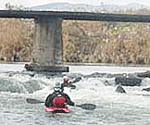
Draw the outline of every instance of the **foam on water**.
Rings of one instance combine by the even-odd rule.
[[[95,72],[104,73],[130,73],[141,72],[145,72],[149,70],[150,72],[150,67],[127,67],[111,66],[73,66],[69,67],[70,69],[70,73],[78,73],[87,74],[91,74]]]
[[[23,65],[13,66],[9,65],[5,65],[1,68],[0,78],[2,83],[0,84],[5,86],[8,91],[0,91],[0,108],[1,112],[0,115],[0,119],[1,123],[6,124],[16,124],[27,125],[25,124],[41,125],[39,124],[49,125],[50,123],[55,124],[72,125],[89,124],[93,125],[98,124],[103,124],[108,125],[112,124],[116,125],[125,124],[150,124],[149,116],[150,118],[150,96],[149,92],[141,91],[144,88],[150,86],[150,78],[145,78],[142,82],[142,86],[134,87],[127,86],[123,86],[127,94],[122,93],[118,93],[115,91],[117,86],[115,86],[115,78],[102,77],[98,77],[92,78],[83,77],[83,75],[88,75],[96,72],[107,73],[123,73],[143,72],[149,70],[150,68],[146,67],[124,67],[90,66],[74,66],[70,67],[70,72],[65,74],[72,76],[80,76],[81,73],[82,80],[73,85],[76,85],[76,89],[65,88],[64,92],[70,96],[71,100],[78,104],[91,103],[97,106],[94,111],[88,111],[78,107],[74,107],[70,106],[70,115],[63,114],[49,115],[44,113],[44,106],[40,104],[33,105],[26,102],[25,98],[33,98],[45,101],[44,100],[51,92],[52,94],[54,85],[56,81],[63,82],[61,76],[53,77],[48,75],[27,73],[23,71]],[[107,79],[111,86],[105,86],[104,83]],[[20,91],[13,92],[9,90],[13,89],[13,88]],[[3,71],[7,68],[6,72]],[[8,89],[9,85],[11,87]]]

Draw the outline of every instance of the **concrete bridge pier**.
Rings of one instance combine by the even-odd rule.
[[[38,20],[35,20],[35,30],[36,34],[34,43],[34,47],[32,55],[33,55],[33,59],[31,64],[26,64],[25,67],[28,71],[39,71],[58,72],[69,72],[69,67],[64,67],[62,57],[63,59],[63,55],[62,34],[62,18],[58,18],[54,17],[55,18],[38,18]]]

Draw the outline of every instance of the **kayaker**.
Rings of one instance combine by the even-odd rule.
[[[107,79],[105,82],[104,80],[104,85],[106,86],[110,86],[111,85]]]
[[[64,76],[63,79],[63,83],[61,85],[61,89],[64,90],[64,87],[70,87],[71,89],[75,89],[77,87],[71,83],[75,83],[70,81],[69,83],[69,77],[68,76]]]
[[[45,106],[48,107],[54,106],[57,107],[65,107],[66,105],[67,104],[73,106],[74,106],[74,102],[72,102],[69,96],[65,93],[63,93],[63,91],[61,89],[61,84],[58,82],[55,83],[54,92],[51,94],[49,94],[45,101]]]

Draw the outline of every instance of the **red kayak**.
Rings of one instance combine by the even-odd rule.
[[[53,114],[56,113],[69,113],[70,111],[68,107],[60,108],[52,106],[53,107],[46,107],[45,105],[45,112],[48,112]]]

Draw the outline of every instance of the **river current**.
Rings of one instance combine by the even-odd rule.
[[[116,92],[115,78],[114,74],[144,72],[150,69],[149,67],[128,67],[106,66],[69,66],[71,72],[67,73],[52,74],[50,73],[43,73],[27,72],[24,68],[24,64],[0,64],[0,125],[58,125],[150,125],[150,93],[145,91],[141,91],[143,88],[150,87],[150,79],[145,77],[142,81],[141,86],[133,86],[135,87],[127,86],[123,86],[126,92],[126,94]],[[70,81],[76,78],[80,77],[82,78],[79,82],[75,83],[76,89],[67,88],[63,91],[70,96],[71,100],[77,104],[91,103],[96,105],[96,110],[86,110],[79,107],[69,106],[70,110],[70,114],[48,114],[44,112],[44,103],[34,104],[29,104],[26,102],[26,98],[32,98],[44,101],[49,93],[53,92],[53,87],[56,81],[63,82],[62,77],[63,75],[67,75],[70,77]],[[104,85],[104,81],[108,80],[111,85],[107,86]]]

